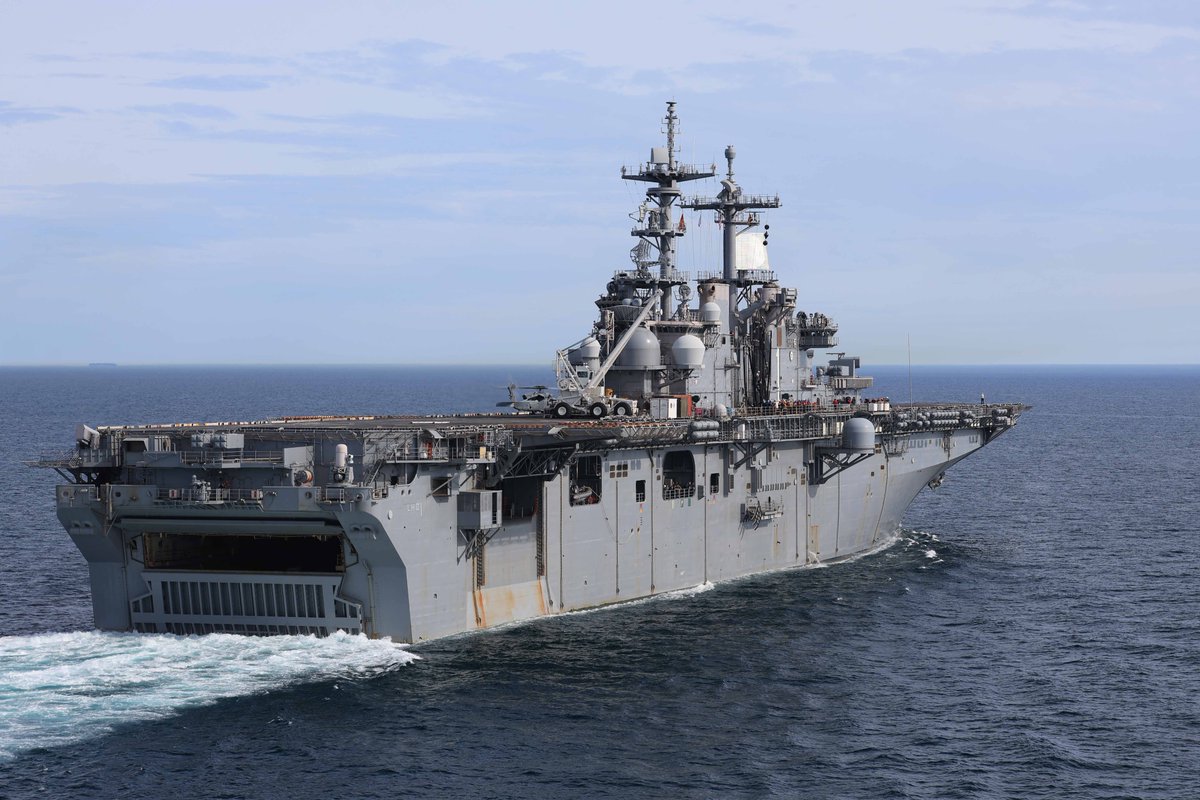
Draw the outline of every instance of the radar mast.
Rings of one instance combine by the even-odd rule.
[[[726,282],[735,282],[738,278],[736,258],[736,240],[739,229],[748,229],[759,224],[759,215],[749,210],[778,208],[780,204],[779,196],[745,195],[734,179],[733,163],[736,153],[733,145],[728,145],[724,153],[727,163],[727,177],[721,181],[722,189],[715,198],[695,197],[688,201],[681,203],[681,207],[696,210],[713,210],[717,212],[717,223],[723,226],[723,277]]]
[[[683,195],[678,185],[683,182],[713,177],[716,173],[715,164],[708,168],[681,163],[676,159],[678,124],[674,101],[669,101],[663,123],[667,142],[666,147],[652,147],[649,160],[635,168],[622,167],[622,179],[656,184],[647,188],[646,195],[652,205],[637,220],[631,234],[657,252],[657,258],[652,258],[652,253],[644,252],[635,246],[635,260],[639,273],[648,273],[651,265],[658,264],[658,279],[654,282],[662,291],[662,312],[664,317],[671,316],[671,286],[687,282],[676,272],[676,238],[685,235],[685,226],[674,221],[674,202]],[[639,277],[651,278],[648,274]]]

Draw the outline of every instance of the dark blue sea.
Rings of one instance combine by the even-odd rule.
[[[99,367],[0,369],[0,798],[163,798],[1197,798],[1200,789],[1200,367],[915,367],[912,393],[917,400],[1012,401],[1033,404],[1017,428],[951,471],[944,486],[917,499],[896,542],[880,552],[837,567],[770,574],[623,606],[466,635],[408,649],[357,637],[303,638],[175,637],[91,632],[86,565],[53,516],[55,473],[23,467],[19,461],[72,444],[74,424],[260,418],[281,414],[424,412],[484,409],[503,399],[506,382],[544,382],[548,371],[530,367]],[[907,400],[910,386],[905,368],[879,368],[879,394]]]

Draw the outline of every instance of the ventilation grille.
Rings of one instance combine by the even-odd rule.
[[[339,576],[286,576],[151,572],[143,573],[149,592],[131,602],[133,627],[136,631],[184,634],[222,632],[255,635],[300,634],[328,635],[336,631],[358,634],[362,631],[362,604],[337,595],[341,580]]]

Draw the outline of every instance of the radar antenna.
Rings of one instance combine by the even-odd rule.
[[[721,181],[722,189],[715,198],[696,197],[681,203],[682,207],[697,210],[713,210],[717,212],[717,223],[723,226],[723,276],[725,281],[732,282],[737,278],[736,247],[736,238],[739,230],[756,226],[760,223],[759,215],[753,212],[745,213],[751,209],[765,209],[778,208],[780,204],[779,196],[745,195],[734,179],[733,163],[736,153],[733,145],[728,145],[724,154],[727,161],[727,177]],[[767,237],[766,229],[770,226],[764,226],[764,245]]]
[[[663,316],[670,316],[671,286],[686,282],[675,270],[676,238],[685,235],[685,231],[676,225],[674,218],[674,202],[682,196],[679,183],[712,177],[716,174],[715,164],[708,168],[679,163],[675,158],[678,123],[674,101],[668,101],[667,113],[663,120],[667,143],[667,147],[653,147],[647,162],[635,168],[622,167],[622,178],[654,184],[645,191],[650,205],[644,219],[639,219],[630,234],[657,249],[659,272],[658,279],[652,282],[662,290],[661,300]],[[648,260],[638,266],[645,268],[654,262]]]

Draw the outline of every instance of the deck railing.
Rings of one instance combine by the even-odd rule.
[[[671,486],[664,483],[663,494],[663,499],[681,499],[694,497],[695,492],[695,485],[687,486]]]
[[[284,460],[284,455],[282,451],[259,451],[236,449],[215,449],[208,449],[177,451],[183,465],[188,466],[202,466],[210,464],[244,463],[249,464],[282,464]]]

